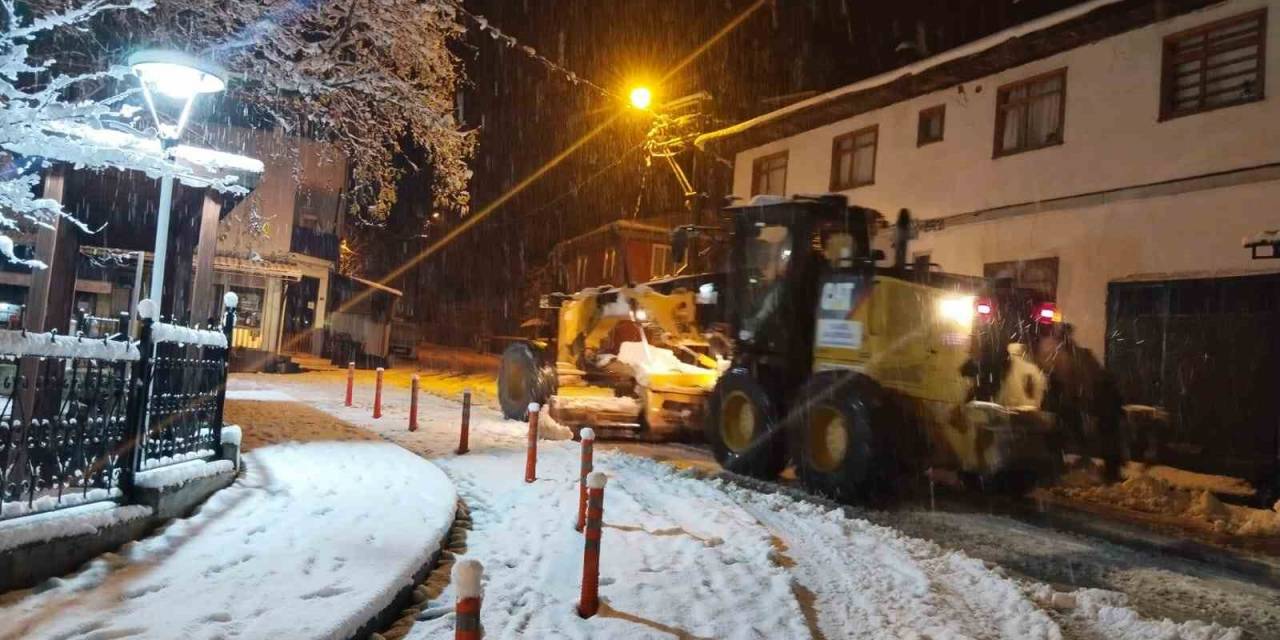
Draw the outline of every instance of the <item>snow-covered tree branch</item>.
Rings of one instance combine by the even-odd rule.
[[[234,73],[228,92],[233,98],[269,113],[286,131],[332,141],[350,157],[353,173],[352,212],[360,221],[383,222],[395,200],[395,185],[405,170],[395,161],[414,149],[426,152],[432,167],[436,208],[464,213],[468,204],[469,157],[475,140],[460,129],[453,116],[455,90],[460,77],[459,62],[447,46],[463,30],[450,0],[327,0],[305,4],[290,0],[160,0],[151,15],[129,17],[140,24],[125,31],[150,34],[163,33],[187,50],[219,62]]]
[[[43,10],[30,4],[1,0],[0,5],[0,107],[0,147],[8,150],[62,147],[77,155],[77,148],[65,144],[65,136],[55,130],[98,122],[106,116],[123,116],[119,99],[96,101],[82,97],[82,85],[122,78],[129,71],[120,65],[108,65],[78,74],[64,73],[55,69],[56,60],[33,53],[32,43],[60,31],[79,28],[96,15],[109,11],[146,11],[152,7],[151,0],[93,0],[69,3]],[[22,221],[39,226],[47,226],[56,216],[65,216],[59,203],[36,195],[43,162],[24,162],[7,155],[0,162],[0,254],[9,260],[41,267],[39,261],[23,261],[13,254],[14,241],[4,232],[18,230]],[[83,157],[59,158],[77,163],[101,166],[91,158],[92,149],[83,149]]]

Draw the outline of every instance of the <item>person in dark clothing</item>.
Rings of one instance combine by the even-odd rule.
[[[1092,351],[1074,342],[1071,326],[1064,322],[1046,326],[1037,340],[1034,356],[1037,363],[1045,372],[1049,380],[1043,407],[1057,416],[1067,447],[1082,455],[1099,457],[1105,462],[1104,478],[1108,483],[1119,480],[1122,454],[1120,424],[1122,415],[1121,400],[1117,385]]]

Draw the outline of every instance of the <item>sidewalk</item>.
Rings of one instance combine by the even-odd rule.
[[[245,431],[244,471],[232,486],[214,495],[191,517],[175,521],[149,537],[93,560],[77,573],[25,591],[0,595],[0,640],[95,637],[186,638],[347,638],[387,605],[436,552],[453,519],[457,496],[447,477],[434,464],[295,402],[240,402],[233,391],[228,405],[238,407]]]

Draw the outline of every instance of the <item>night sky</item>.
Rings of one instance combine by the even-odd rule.
[[[1064,0],[767,0],[731,32],[659,87],[657,82],[670,68],[753,4],[754,0],[469,0],[466,8],[543,56],[615,95],[611,98],[584,83],[575,84],[518,49],[507,46],[466,19],[469,34],[457,48],[469,78],[459,106],[466,126],[479,128],[479,146],[473,162],[473,211],[494,200],[587,132],[626,109],[621,101],[635,83],[653,84],[658,101],[705,90],[713,96],[710,116],[719,124],[728,124],[912,61],[1079,2]],[[622,114],[615,123],[443,251],[424,262],[406,281],[408,312],[420,319],[441,320],[429,309],[466,307],[477,320],[474,331],[491,334],[512,333],[524,317],[520,308],[530,271],[544,265],[546,252],[555,243],[614,220],[683,212],[682,193],[665,165],[646,166],[641,147],[648,121],[634,113]],[[458,221],[445,215],[421,229],[430,216],[430,175],[425,171],[403,185],[400,205],[378,243],[380,264],[371,265],[374,276],[422,250]],[[729,165],[701,152],[682,159],[693,171],[694,184],[717,202],[728,188]]]

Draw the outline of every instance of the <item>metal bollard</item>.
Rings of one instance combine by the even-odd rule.
[[[381,408],[382,394],[384,371],[382,367],[376,368],[376,382],[374,404],[372,417],[375,419],[381,418],[382,413]]]
[[[409,416],[409,423],[408,428],[410,432],[418,430],[418,423],[417,419],[419,390],[420,379],[418,374],[414,374],[411,379],[411,398]]]
[[[525,480],[526,483],[533,483],[536,479],[536,473],[538,429],[538,415],[541,407],[536,403],[530,403],[527,408],[528,410],[528,435]]]
[[[353,361],[348,363],[346,392],[344,406],[351,407],[353,400],[354,375],[355,371],[355,362]]]
[[[455,640],[481,640],[483,633],[480,621],[480,613],[482,597],[482,589],[481,580],[483,568],[479,561],[472,559],[461,559],[453,566],[452,579],[457,591],[457,600],[455,612]]]
[[[593,429],[588,427],[580,430],[581,448],[581,464],[579,490],[579,500],[575,530],[579,532],[583,531],[585,525],[587,498],[587,489],[586,484],[587,476],[593,471],[593,448],[595,436]]]
[[[587,477],[588,501],[584,541],[584,558],[580,600],[578,608],[579,615],[584,618],[589,618],[595,615],[599,608],[598,593],[599,569],[601,546],[604,489],[607,482],[606,474],[599,472],[593,472]]]
[[[459,446],[456,452],[459,455],[468,453],[469,428],[469,424],[471,400],[471,391],[468,389],[463,392],[462,415]]]

